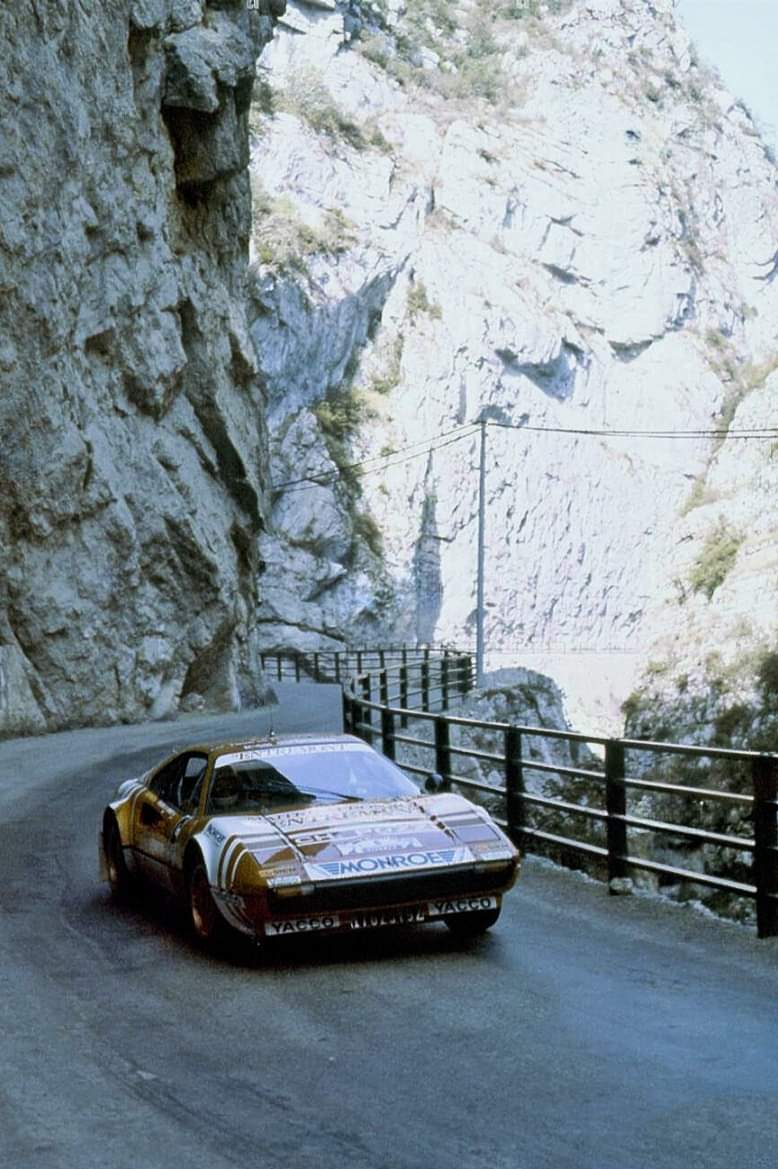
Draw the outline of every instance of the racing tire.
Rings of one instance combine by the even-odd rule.
[[[456,935],[463,938],[475,937],[484,933],[496,923],[500,915],[501,907],[499,906],[493,909],[465,912],[445,917],[446,926]]]
[[[211,892],[207,871],[202,863],[197,863],[188,874],[187,885],[187,897],[190,925],[196,939],[200,944],[209,949],[217,949],[228,937],[228,927],[215,902]]]
[[[126,900],[133,892],[134,880],[127,866],[124,855],[119,828],[115,818],[111,816],[107,819],[104,829],[103,844],[108,880],[113,897],[117,900]]]

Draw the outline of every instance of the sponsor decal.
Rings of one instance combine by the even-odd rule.
[[[213,824],[209,823],[206,828],[206,835],[212,838],[218,846],[219,845],[223,844],[225,839],[225,834],[217,829]]]
[[[245,847],[239,839],[235,838],[222,846],[217,871],[217,886],[224,889],[229,888],[233,881],[240,861],[246,853]]]
[[[338,929],[340,925],[340,916],[335,914],[315,916],[270,921],[266,923],[266,936],[277,936],[316,932]]]
[[[332,842],[332,833],[327,831],[313,831],[311,832],[302,832],[294,834],[294,842],[296,846],[326,844]]]
[[[305,744],[284,746],[253,748],[218,756],[215,766],[219,767],[247,761],[260,761],[274,758],[296,756],[296,757],[355,752],[362,753],[372,751],[366,744],[350,743]]]
[[[294,834],[294,844],[299,847],[323,845],[329,845],[335,848],[344,856],[356,853],[397,851],[424,848],[424,842],[416,836],[403,836],[392,833],[392,825],[376,825],[375,829],[354,827],[338,828],[333,831],[313,831]],[[397,825],[400,830],[407,826]]]
[[[303,829],[325,824],[336,826],[342,823],[371,822],[391,820],[401,820],[411,817],[418,821],[426,819],[417,804],[410,800],[397,799],[389,801],[375,802],[362,801],[358,803],[313,806],[297,811],[268,815],[266,819],[281,830],[285,832],[299,828]],[[403,824],[403,830],[413,830],[413,826]],[[384,823],[375,826],[384,830]],[[301,839],[296,835],[295,840]]]
[[[497,908],[498,900],[496,896],[481,895],[448,899],[434,900],[429,903],[429,916],[442,916],[467,912],[475,912]]]
[[[419,850],[423,848],[423,842],[417,838],[403,838],[389,835],[383,836],[366,837],[349,840],[334,839],[332,843],[340,854],[345,857],[356,854],[373,853],[389,853],[395,850]]]
[[[377,873],[394,872],[446,866],[465,862],[471,859],[469,850],[451,848],[435,850],[418,850],[413,852],[392,854],[383,856],[354,858],[306,865],[306,871],[313,878],[335,879],[358,876],[366,876]]]

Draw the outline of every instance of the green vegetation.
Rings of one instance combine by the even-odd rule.
[[[693,592],[703,592],[709,601],[724,581],[735,561],[744,537],[732,529],[722,518],[715,530],[709,534],[705,541],[701,552],[691,572],[690,583]]]
[[[376,558],[381,558],[383,554],[383,539],[381,531],[373,517],[365,512],[353,512],[352,520],[354,539],[360,543],[365,545]]]
[[[404,339],[402,334],[398,334],[395,338],[392,347],[388,367],[383,375],[373,377],[370,384],[370,388],[373,392],[383,395],[387,395],[399,385],[401,378],[401,370],[404,345]]]
[[[728,432],[740,405],[748,394],[761,387],[778,369],[778,355],[773,355],[762,362],[744,362],[739,356],[730,338],[717,330],[709,330],[705,337],[708,348],[708,360],[711,368],[720,380],[728,386],[717,420],[717,429]],[[717,441],[716,447],[723,441],[723,434]]]
[[[312,407],[323,434],[331,458],[340,471],[343,482],[353,489],[359,488],[359,477],[353,466],[355,459],[351,450],[351,440],[354,433],[364,422],[369,421],[372,415],[365,393],[348,386],[330,392]]]
[[[621,705],[621,711],[624,715],[626,727],[629,727],[639,714],[645,702],[645,695],[641,692],[636,690],[630,693],[630,694]]]
[[[276,107],[275,93],[268,79],[266,71],[260,67],[257,73],[252,94],[251,107],[252,112],[272,116],[277,112]]]
[[[747,705],[740,702],[719,711],[716,715],[714,721],[714,731],[712,739],[712,745],[722,747],[729,747],[733,745],[733,740],[741,741],[753,722],[753,710]]]
[[[679,513],[682,518],[694,509],[716,501],[718,497],[716,492],[706,484],[705,474],[699,476],[695,479],[688,497],[681,506]]]
[[[778,652],[770,651],[765,653],[758,667],[757,676],[764,700],[770,700],[774,703],[778,702]]]
[[[670,668],[670,663],[666,661],[651,660],[646,663],[645,672],[649,678],[655,678],[666,674]]]
[[[504,98],[516,105],[521,97],[520,87],[505,74],[501,56],[515,36],[510,24],[521,22],[537,47],[553,47],[556,43],[549,33],[547,18],[559,15],[571,7],[574,0],[481,0],[477,6],[458,4],[452,0],[416,0],[408,9],[400,31],[363,33],[358,46],[365,57],[378,65],[403,86],[416,85],[450,99],[481,99],[496,105]],[[436,54],[437,66],[434,58],[421,61],[421,50]]]
[[[367,393],[350,385],[347,376],[342,387],[327,393],[325,397],[311,407],[319,424],[330,457],[338,468],[341,482],[349,492],[346,502],[352,525],[351,561],[355,558],[360,547],[366,547],[373,556],[380,560],[383,555],[383,539],[381,531],[373,517],[355,505],[363,489],[351,444],[355,431],[376,416],[370,406]]]
[[[409,286],[407,297],[407,311],[412,321],[416,320],[418,316],[424,314],[433,319],[441,319],[442,314],[440,306],[437,302],[433,302],[429,300],[426,288],[422,281],[416,280]]]
[[[336,255],[345,251],[357,241],[356,226],[337,208],[326,212],[320,225],[313,226],[302,219],[293,201],[288,196],[270,197],[256,181],[253,185],[252,232],[258,262],[280,270],[305,270],[305,258],[315,254]]]
[[[387,152],[392,148],[373,119],[361,124],[355,121],[344,112],[333,99],[322,78],[314,69],[301,70],[287,88],[274,94],[274,109],[290,113],[307,122],[316,133],[345,142],[353,148],[360,151],[372,148]]]
[[[717,329],[709,329],[705,335],[708,364],[717,377],[727,387],[715,424],[716,430],[723,432],[714,439],[713,454],[719,449],[729,430],[740,406],[748,394],[762,387],[769,378],[778,371],[778,353],[760,362],[743,362],[739,356],[730,337]],[[682,518],[694,509],[716,501],[719,495],[706,483],[707,470],[695,479],[689,495],[681,506],[679,513]],[[771,457],[778,449],[777,445],[769,451]],[[747,316],[746,307],[741,310],[741,315]]]

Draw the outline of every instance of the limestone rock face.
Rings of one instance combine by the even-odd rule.
[[[267,456],[261,387],[244,309],[244,270],[250,218],[246,125],[256,58],[283,4],[190,0],[107,0],[95,6],[47,0],[35,5],[4,5],[0,14],[0,435],[0,733],[166,715],[193,701],[228,707],[260,696],[263,683],[256,656],[257,536],[262,526]]]
[[[564,690],[572,723],[594,733],[621,729],[620,706],[658,650],[680,566],[692,567],[719,515],[748,535],[728,590],[692,594],[701,622],[729,596],[733,620],[746,610],[763,638],[776,637],[776,574],[755,584],[772,555],[760,498],[747,484],[771,480],[769,442],[722,442],[703,433],[769,417],[777,386],[768,376],[776,357],[778,198],[775,167],[744,108],[698,63],[669,1],[563,0],[546,4],[315,4],[293,0],[261,65],[262,95],[253,112],[252,177],[255,187],[251,324],[268,390],[275,488],[272,530],[262,538],[269,582],[261,615],[267,644],[314,644],[320,636],[366,640],[375,636],[468,643],[474,635],[478,453],[477,418],[488,417],[486,598],[489,666],[524,665],[552,675]],[[680,618],[671,635],[683,654]]]

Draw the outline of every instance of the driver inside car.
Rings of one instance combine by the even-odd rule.
[[[242,786],[235,770],[231,767],[219,768],[216,774],[210,798],[211,810],[216,813],[234,811],[237,807],[241,800]]]

